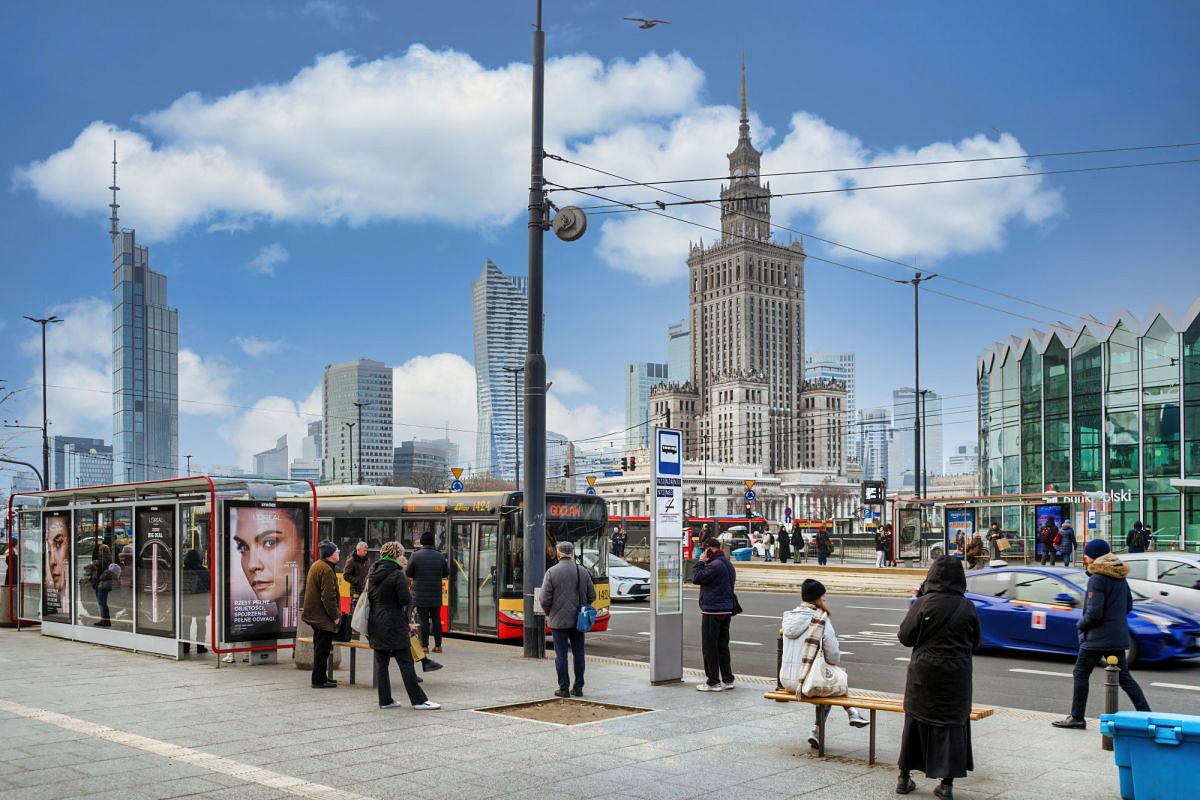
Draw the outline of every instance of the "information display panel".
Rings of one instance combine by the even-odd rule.
[[[224,639],[230,643],[291,638],[295,636],[305,578],[305,566],[309,560],[309,507],[303,503],[267,501],[231,501],[225,503],[226,559],[225,580]]]

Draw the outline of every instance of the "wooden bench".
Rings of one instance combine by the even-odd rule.
[[[876,711],[903,713],[903,697],[883,698],[854,694],[853,690],[846,695],[830,697],[808,697],[798,698],[794,693],[780,689],[765,693],[764,698],[778,702],[802,702],[818,706],[852,707],[869,712],[869,764],[875,764],[876,733]],[[825,721],[823,717],[818,717],[817,729],[818,753],[819,757],[825,757]],[[973,705],[970,715],[970,720],[977,721],[993,714],[995,709]]]
[[[353,686],[356,682],[356,651],[361,649],[364,650],[371,650],[369,643],[365,640],[353,640],[346,642],[334,640],[333,645],[336,647],[345,647],[349,649],[350,653],[350,664],[349,668],[350,678],[349,683]],[[297,643],[309,644],[313,644],[313,637],[297,637]],[[371,686],[374,687],[374,663],[372,660],[372,671]]]

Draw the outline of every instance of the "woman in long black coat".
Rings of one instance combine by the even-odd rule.
[[[374,653],[375,677],[380,708],[397,708],[401,706],[392,697],[389,671],[390,661],[394,658],[399,667],[408,697],[413,707],[418,710],[437,710],[441,705],[429,701],[419,684],[413,664],[410,642],[409,613],[412,599],[404,569],[398,563],[405,552],[399,542],[387,542],[381,547],[380,556],[370,571],[367,588],[370,606],[368,615],[367,636]]]
[[[964,776],[974,768],[969,719],[972,703],[972,652],[979,645],[981,628],[974,604],[965,597],[966,579],[961,560],[947,555],[937,559],[931,566],[917,598],[910,608],[898,631],[898,638],[902,644],[913,649],[908,668],[904,700],[905,718],[899,760],[900,772],[896,792],[906,795],[917,787],[910,777],[911,770],[922,770],[928,777],[942,779],[934,793],[937,797],[952,800],[953,778]]]

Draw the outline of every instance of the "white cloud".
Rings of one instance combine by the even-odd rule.
[[[373,21],[378,17],[369,9],[331,0],[310,0],[302,7],[301,14],[314,17],[337,29],[344,29],[353,27],[355,23]]]
[[[571,370],[564,368],[557,368],[550,372],[549,378],[553,391],[562,395],[578,394],[592,391],[592,388],[583,377]]]
[[[223,416],[230,413],[233,403],[231,392],[234,382],[233,369],[219,359],[206,359],[191,350],[185,348],[178,351],[178,375],[179,409],[180,414]]]
[[[235,337],[235,341],[243,351],[247,355],[253,358],[258,358],[275,353],[282,347],[284,343],[282,339],[270,340],[265,340],[252,336],[242,337]]]
[[[547,395],[547,429],[562,434],[573,441],[612,433],[614,440],[624,441],[624,434],[618,432],[623,430],[625,426],[623,413],[603,409],[593,403],[586,403],[576,406],[569,406],[556,396],[557,383]]]
[[[393,395],[394,443],[410,439],[436,439],[446,435],[445,428],[449,427],[448,437],[460,447],[459,466],[465,467],[474,460],[475,434],[477,415],[475,373],[474,367],[459,355],[451,353],[415,357],[393,369]]]
[[[290,255],[284,247],[276,242],[260,249],[259,253],[249,262],[248,266],[252,272],[262,275],[273,276],[277,265],[285,262],[289,259]]]
[[[307,426],[310,422],[320,418],[322,403],[321,385],[317,385],[303,400],[296,401],[280,396],[269,396],[259,399],[250,408],[218,428],[219,436],[233,449],[237,464],[249,470],[253,465],[253,454],[273,447],[281,435],[288,435],[289,458],[298,458],[301,439],[307,434]]]

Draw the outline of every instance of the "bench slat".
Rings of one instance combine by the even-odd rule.
[[[798,698],[791,692],[781,691],[771,691],[764,694],[764,698],[778,702],[801,702],[817,705],[848,707],[852,706],[864,710],[873,710],[903,713],[903,699],[876,698],[851,694],[832,697]],[[972,707],[969,717],[973,722],[993,715],[994,709],[987,707]]]
[[[331,644],[335,646],[339,646],[358,649],[371,649],[369,642],[360,640],[354,640],[347,642],[335,641]],[[313,637],[298,637],[296,642],[306,644],[313,644]]]

